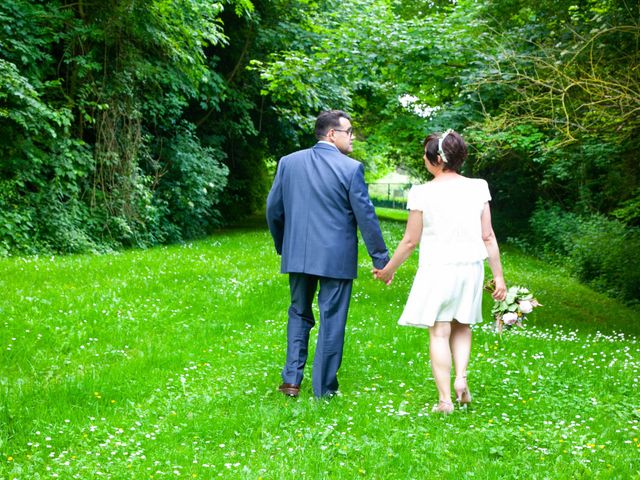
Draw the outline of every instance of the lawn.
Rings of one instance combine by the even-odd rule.
[[[99,256],[9,258],[0,260],[0,361],[0,479],[186,478],[273,479],[292,478],[327,479],[522,478],[640,478],[640,309],[624,306],[574,281],[563,270],[505,247],[502,254],[507,282],[527,285],[544,305],[532,314],[525,328],[497,336],[489,322],[490,298],[485,297],[485,324],[475,329],[469,381],[474,398],[472,406],[446,417],[429,412],[437,397],[429,366],[427,331],[396,326],[417,265],[417,254],[401,268],[390,288],[369,278],[370,261],[361,245],[359,279],[355,282],[343,365],[340,372],[341,395],[328,402],[312,399],[310,380],[304,382],[299,400],[286,399],[276,391],[284,358],[288,284],[265,228],[248,226],[187,244]],[[400,221],[384,221],[382,229],[392,249],[405,229]]]

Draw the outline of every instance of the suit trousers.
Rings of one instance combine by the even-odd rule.
[[[287,342],[287,353],[286,362],[282,372],[283,383],[301,384],[308,355],[308,347],[310,332],[315,324],[312,304],[319,284],[318,303],[320,322],[312,373],[312,385],[314,396],[319,397],[334,394],[338,389],[337,373],[342,360],[346,322],[353,283],[353,279],[337,279],[300,273],[289,273],[291,304],[288,311]]]

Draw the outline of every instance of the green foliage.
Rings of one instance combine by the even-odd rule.
[[[312,59],[307,58],[306,54],[298,52],[284,52],[273,55],[267,70],[261,62],[253,61],[253,68],[262,69],[261,78],[265,83],[266,87],[265,94],[269,94],[275,105],[278,116],[289,119],[294,125],[311,130],[315,119],[313,113],[328,109],[333,105],[340,105],[343,110],[351,110],[347,89],[342,81],[343,77],[339,75],[336,66],[328,55],[319,55]]]
[[[286,29],[295,32],[295,41],[276,46],[277,50],[253,65],[260,73],[264,86],[262,92],[298,138],[302,138],[301,131],[311,132],[314,119],[320,109],[339,108],[350,111],[353,115],[357,138],[361,144],[355,154],[374,170],[384,171],[416,155],[416,140],[425,136],[425,121],[400,105],[399,98],[417,89],[434,92],[435,77],[433,63],[443,59],[429,56],[433,50],[429,36],[439,28],[426,20],[427,12],[422,12],[422,19],[407,18],[407,11],[399,2],[359,0],[355,2],[300,2],[299,9],[290,11],[290,2],[286,2],[280,34]],[[421,93],[417,98],[435,101],[433,92],[430,96]],[[424,70],[430,70],[428,78],[423,75]]]
[[[629,225],[636,226],[636,227],[640,226],[640,188],[636,189],[636,190],[631,198],[621,203],[620,207],[611,212],[613,216]]]
[[[539,180],[542,170],[540,163],[544,144],[544,136],[536,127],[521,125],[514,128],[497,129],[489,136],[485,130],[470,127],[464,132],[470,147],[470,155],[464,167],[470,175],[484,178],[488,181],[492,197],[492,219],[495,231],[499,239],[521,236],[529,229],[528,221],[544,183]],[[531,160],[531,155],[536,155],[535,160]]]
[[[640,273],[635,262],[630,260],[640,256],[640,230],[636,227],[629,227],[618,221],[609,219],[599,214],[585,215],[578,215],[567,212],[559,207],[540,203],[531,218],[535,245],[549,256],[555,256],[582,280],[615,297],[631,302],[638,302],[640,298]]]
[[[629,228],[619,222],[609,220],[599,215],[594,215],[581,223],[572,254],[574,265],[579,278],[599,288],[627,301],[640,301],[640,272],[637,267],[630,259],[638,258],[640,254],[640,228]]]
[[[31,209],[27,209],[20,205],[20,197],[18,194],[18,185],[16,180],[0,180],[0,255],[5,256],[11,251],[15,250],[19,247],[25,247],[30,243],[33,227],[33,215],[36,213]]]
[[[160,163],[168,166],[162,177],[162,182],[157,191],[156,203],[166,208],[169,226],[163,226],[167,231],[163,240],[177,241],[187,238],[193,238],[207,233],[210,227],[219,225],[219,216],[214,208],[226,184],[228,169],[222,162],[220,150],[202,146],[195,134],[195,130],[188,122],[177,127],[174,137],[163,146]]]
[[[39,94],[26,78],[20,75],[16,66],[0,58],[0,127],[3,138],[10,138],[41,135],[52,138],[56,138],[56,127],[65,122],[65,116],[59,114],[48,107],[41,99]],[[11,145],[6,145],[2,148],[6,153]]]
[[[11,194],[4,196],[2,248],[7,252],[57,251],[62,252],[89,251],[123,245],[145,245],[200,235],[220,220],[214,205],[220,201],[227,171],[219,162],[224,156],[220,143],[201,148],[194,124],[185,119],[190,104],[205,93],[217,104],[225,89],[219,73],[211,69],[205,49],[228,43],[220,18],[224,6],[215,2],[155,0],[144,4],[132,1],[93,4],[12,0],[0,5],[0,135],[11,140],[0,145],[0,180]],[[248,16],[253,11],[251,2],[228,2]],[[183,160],[175,151],[176,144],[185,149]],[[204,195],[204,184],[213,186]],[[190,201],[196,209],[189,211]]]
[[[635,112],[639,106],[640,77],[636,68],[639,59],[637,45],[640,34],[636,13],[625,1],[591,1],[578,5],[573,2],[539,2],[534,9],[525,2],[495,0],[484,5],[476,12],[491,30],[480,38],[478,57],[484,63],[470,72],[469,95],[484,115],[470,127],[481,160],[491,157],[496,164],[507,161],[514,151],[521,155],[521,161],[539,165],[530,185],[540,184],[534,196],[561,202],[577,211],[596,211],[607,214],[631,198],[640,178],[637,159],[639,122]]]

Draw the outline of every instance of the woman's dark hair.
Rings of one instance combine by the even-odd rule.
[[[458,172],[467,156],[467,147],[462,137],[456,131],[451,131],[446,137],[442,143],[442,149],[446,157],[446,161],[443,165],[443,170],[455,171]],[[439,141],[443,134],[438,133],[434,133],[425,138],[423,145],[428,161],[434,166],[438,165],[437,157],[439,155],[438,151]]]
[[[325,137],[330,129],[340,127],[340,118],[345,118],[351,122],[351,117],[346,112],[339,110],[330,110],[328,111],[324,111],[319,114],[316,120],[315,129],[315,134],[318,139]]]

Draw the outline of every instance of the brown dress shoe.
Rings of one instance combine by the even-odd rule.
[[[283,394],[290,397],[299,397],[300,385],[285,383],[284,383],[278,387],[278,390]]]

